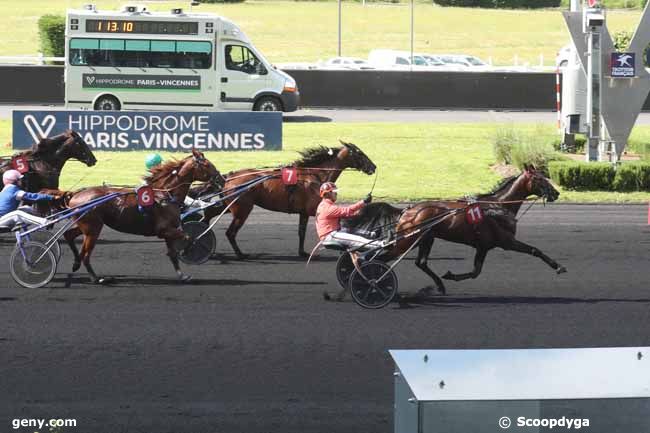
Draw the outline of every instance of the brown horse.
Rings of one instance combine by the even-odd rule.
[[[185,282],[191,278],[181,272],[178,259],[179,243],[183,243],[189,239],[180,228],[180,207],[193,181],[208,181],[216,178],[222,186],[225,181],[212,163],[206,159],[201,152],[193,151],[191,156],[179,161],[173,160],[152,169],[150,175],[144,178],[147,184],[155,190],[155,202],[151,209],[143,212],[139,209],[137,198],[133,188],[105,187],[105,186],[85,188],[75,193],[69,203],[71,208],[112,193],[122,193],[115,198],[98,206],[86,214],[77,222],[77,226],[67,231],[64,235],[75,257],[73,272],[77,271],[83,262],[94,283],[103,283],[108,281],[96,275],[90,263],[90,256],[102,229],[106,225],[117,231],[146,236],[156,236],[166,241],[169,257],[180,280]],[[80,254],[73,240],[83,233],[83,243]]]
[[[498,247],[507,250],[528,254],[541,259],[559,274],[566,272],[566,268],[560,265],[536,248],[515,239],[517,221],[516,216],[523,202],[530,196],[538,196],[553,202],[558,198],[559,193],[545,176],[531,167],[527,167],[521,175],[508,178],[501,182],[492,192],[478,196],[475,202],[481,208],[483,219],[477,224],[472,224],[467,212],[472,206],[473,201],[464,200],[452,201],[429,201],[418,203],[404,210],[383,204],[370,205],[360,216],[349,222],[348,226],[355,227],[370,219],[377,220],[377,213],[373,209],[380,209],[382,213],[395,223],[393,234],[398,240],[380,259],[386,261],[393,260],[407,251],[419,239],[416,266],[433,279],[440,293],[445,294],[446,290],[442,280],[428,265],[428,257],[436,238],[471,246],[476,249],[473,271],[461,274],[446,273],[442,278],[457,281],[478,277],[487,254],[491,249]],[[418,230],[431,221],[440,221],[416,235],[405,238],[401,236]],[[421,290],[421,294],[429,294],[434,287],[428,286]],[[338,301],[344,298],[346,291],[342,290],[337,297]]]
[[[30,192],[37,192],[43,189],[58,189],[60,174],[66,162],[71,159],[76,159],[91,167],[95,165],[97,161],[91,149],[79,134],[72,130],[67,130],[63,133],[50,138],[43,138],[29,150],[15,154],[0,164],[0,175],[12,167],[11,161],[18,157],[25,157],[30,168],[24,175],[22,182],[23,189]]]
[[[280,169],[261,170],[257,169],[244,169],[226,174],[226,183],[224,189],[228,191],[266,175],[270,178],[252,187],[241,195],[230,208],[233,219],[225,234],[238,258],[243,259],[247,257],[237,245],[236,238],[238,232],[244,224],[255,205],[273,211],[299,214],[299,255],[308,256],[304,249],[304,243],[307,224],[310,216],[315,216],[316,210],[320,202],[319,189],[321,184],[328,181],[336,182],[343,170],[349,168],[359,170],[368,175],[372,175],[376,169],[375,164],[354,144],[341,142],[342,146],[338,148],[316,147],[300,152],[302,158],[289,165],[296,168],[298,183],[294,185],[284,185]],[[223,207],[212,207],[205,210],[205,219],[208,221],[223,211]]]

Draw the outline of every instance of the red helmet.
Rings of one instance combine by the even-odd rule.
[[[338,190],[337,189],[336,185],[332,182],[324,182],[320,187],[320,197],[324,197],[325,194],[332,192],[336,192]]]

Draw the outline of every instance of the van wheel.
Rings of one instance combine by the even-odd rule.
[[[113,96],[109,95],[105,95],[100,97],[96,102],[94,106],[94,110],[115,111],[120,111],[120,104],[118,100]]]
[[[253,111],[282,111],[282,107],[281,102],[277,98],[269,96],[265,96],[257,100],[253,107]]]

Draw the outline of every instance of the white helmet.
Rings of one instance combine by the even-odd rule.
[[[3,174],[3,184],[6,185],[15,184],[18,180],[22,178],[23,176],[19,171],[12,169],[7,171]]]

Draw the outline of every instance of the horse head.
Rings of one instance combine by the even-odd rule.
[[[534,166],[530,165],[524,165],[524,171],[521,176],[523,176],[525,182],[525,186],[530,195],[536,195],[546,199],[550,202],[554,202],[558,198],[560,194],[543,172],[536,170]]]
[[[226,180],[211,162],[206,158],[202,152],[196,150],[192,150],[192,155],[183,160],[184,163],[178,171],[178,177],[191,177],[192,181],[209,181],[219,188],[222,188],[225,184]]]
[[[62,145],[56,152],[56,156],[65,160],[70,159],[76,159],[91,167],[95,165],[97,161],[91,149],[81,136],[76,131],[68,130],[62,135],[66,138]]]
[[[344,162],[347,167],[359,170],[368,175],[373,175],[377,167],[364,152],[354,144],[341,141],[342,147],[339,151],[337,158]]]

